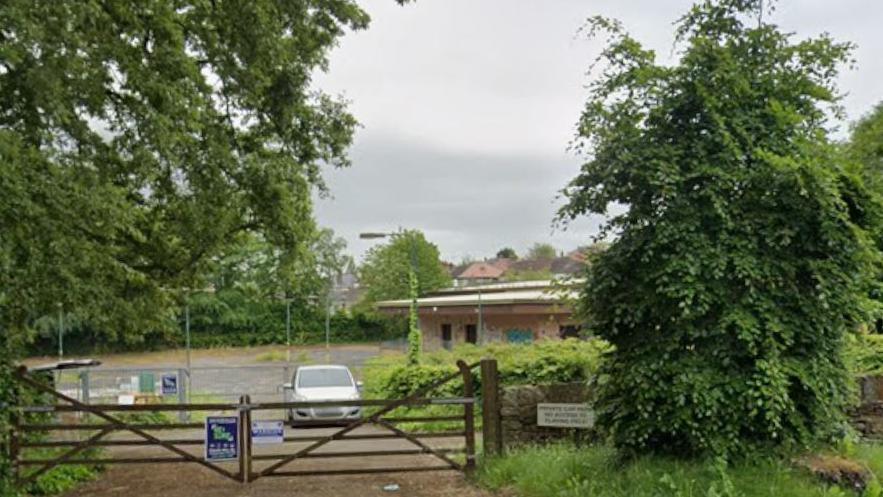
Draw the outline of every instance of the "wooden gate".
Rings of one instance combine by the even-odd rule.
[[[9,454],[19,485],[28,484],[54,467],[66,464],[87,465],[189,463],[198,464],[226,478],[245,483],[265,477],[282,477],[452,470],[470,472],[475,468],[475,418],[476,400],[473,371],[478,365],[458,361],[458,371],[404,398],[314,402],[251,403],[249,396],[242,396],[239,403],[118,405],[86,404],[57,391],[34,378],[23,367],[17,371],[17,379],[24,386],[50,396],[55,401],[50,405],[13,406],[14,417]],[[327,435],[313,436],[286,436],[284,443],[308,444],[303,448],[267,454],[256,454],[251,434],[251,420],[261,412],[293,409],[343,407],[356,406],[375,410]],[[211,462],[191,452],[193,447],[205,445],[204,438],[165,438],[151,432],[203,429],[204,423],[172,423],[122,419],[117,413],[181,412],[235,412],[238,417],[240,448],[236,462],[220,464]],[[499,448],[499,408],[497,402],[496,362],[491,359],[480,362],[482,374],[485,454],[497,453]],[[337,469],[295,470],[285,467],[296,461],[333,458],[369,458],[373,461],[388,456],[422,456],[432,457],[438,464],[370,467],[364,465]],[[320,451],[316,450],[336,441],[367,440],[406,440],[410,447],[363,451]],[[134,447],[159,447],[170,453],[162,457],[109,457],[88,455],[88,449],[96,447]],[[462,412],[443,416],[395,416],[394,411],[408,407],[433,405],[462,406]],[[458,429],[439,433],[409,433],[396,426],[402,423],[419,423],[444,422],[457,424]],[[429,393],[458,378],[463,380],[463,397],[431,397]],[[58,432],[89,432],[88,438],[77,440],[35,439],[31,434]],[[463,446],[456,448],[433,448],[427,438],[463,439]],[[52,458],[28,457],[29,448],[56,448],[64,451]],[[56,419],[53,423],[32,420],[35,413],[52,413]],[[137,439],[115,440],[109,435],[121,432],[135,434]],[[74,422],[61,419],[66,413],[79,413],[78,417],[95,418]],[[362,426],[374,426],[382,429],[381,433],[354,433]]]

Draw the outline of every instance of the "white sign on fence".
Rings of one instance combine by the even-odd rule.
[[[588,405],[583,403],[541,403],[537,405],[537,426],[572,428],[591,428],[594,424],[595,418],[594,413]]]
[[[252,421],[251,426],[251,431],[252,443],[257,444],[279,444],[283,443],[284,435],[284,421]]]

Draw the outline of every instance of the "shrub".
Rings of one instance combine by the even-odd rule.
[[[501,384],[505,385],[553,383],[587,381],[598,371],[603,353],[609,350],[609,346],[601,340],[582,341],[570,339],[561,341],[543,341],[528,345],[492,344],[482,347],[471,345],[462,345],[451,351],[440,351],[424,354],[419,365],[408,366],[403,355],[380,356],[368,362],[364,369],[366,393],[375,397],[394,398],[402,397],[427,386],[457,371],[456,361],[461,359],[470,364],[477,362],[484,357],[497,358]],[[438,395],[462,395],[462,379],[456,378],[434,393]],[[480,377],[476,374],[474,378],[476,391],[480,390]]]

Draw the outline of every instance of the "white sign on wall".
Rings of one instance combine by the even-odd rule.
[[[580,403],[541,403],[537,405],[537,426],[572,428],[590,428],[594,426],[595,418],[594,413],[588,404]]]

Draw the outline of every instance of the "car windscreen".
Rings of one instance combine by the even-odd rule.
[[[311,369],[299,371],[297,387],[303,388],[340,387],[352,387],[353,384],[349,374],[345,369],[333,369]]]

